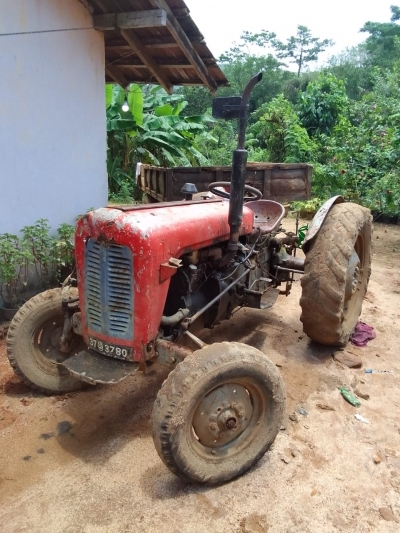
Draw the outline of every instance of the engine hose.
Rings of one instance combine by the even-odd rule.
[[[162,316],[161,321],[161,325],[168,326],[174,326],[184,318],[185,318],[189,315],[190,311],[190,310],[186,308],[184,309],[179,309],[174,315],[168,316]]]

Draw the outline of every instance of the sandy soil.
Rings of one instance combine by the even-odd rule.
[[[400,364],[398,347],[400,334],[400,227],[375,225],[373,272],[361,319],[375,328],[377,336],[365,349],[348,346],[348,350],[363,357],[363,369],[352,370],[334,361],[333,350],[311,343],[302,332],[299,307],[300,287],[296,282],[290,297],[281,296],[275,306],[267,311],[243,309],[232,319],[206,335],[205,341],[231,340],[249,343],[265,352],[281,370],[287,389],[287,412],[283,427],[271,449],[253,470],[241,478],[218,488],[184,485],[165,468],[153,447],[149,420],[153,401],[167,371],[155,369],[146,376],[138,375],[114,387],[97,387],[84,392],[49,398],[32,392],[13,374],[5,356],[4,341],[0,341],[0,526],[2,533],[30,532],[55,533],[131,532],[198,533],[206,532],[261,533],[400,532]],[[345,402],[337,388],[342,385],[356,387],[369,396],[358,409]],[[361,414],[371,422],[366,424],[355,419],[356,412]],[[296,411],[298,422],[288,419]],[[365,374],[365,368],[373,368],[373,374]],[[300,407],[307,412],[306,416],[297,413]],[[332,409],[321,409],[318,404]]]

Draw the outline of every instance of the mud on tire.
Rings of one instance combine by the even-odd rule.
[[[369,210],[353,203],[341,203],[333,206],[315,239],[311,243],[306,255],[304,275],[301,280],[302,292],[300,303],[302,310],[301,319],[304,331],[310,338],[322,344],[341,346],[347,343],[361,313],[363,300],[366,293],[371,270],[371,252],[372,218]]]
[[[34,297],[24,304],[18,311],[11,322],[7,337],[7,354],[11,365],[15,372],[22,381],[32,388],[48,394],[74,391],[85,387],[84,383],[74,377],[63,367],[59,363],[86,347],[79,336],[74,337],[70,352],[64,353],[56,349],[62,330],[64,319],[63,311],[61,306],[63,297],[77,297],[78,293],[76,288],[70,288],[67,294],[61,295],[61,289],[54,289],[48,290]]]
[[[209,484],[221,483],[241,475],[251,468],[268,450],[280,429],[285,407],[285,390],[283,382],[274,364],[259,350],[244,344],[224,342],[207,346],[189,356],[170,373],[159,392],[153,408],[152,425],[154,443],[162,460],[171,471],[185,481]]]

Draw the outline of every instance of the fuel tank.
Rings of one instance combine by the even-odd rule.
[[[228,222],[229,202],[217,200],[209,200],[204,202],[184,202],[153,204],[130,207],[101,208],[86,214],[78,221],[75,234],[75,244],[78,284],[84,337],[89,346],[101,352],[127,360],[141,361],[149,357],[151,349],[150,343],[157,335],[171,278],[175,274],[179,264],[179,259],[183,254],[228,240],[230,230]],[[244,207],[240,235],[252,233],[254,224],[254,216],[251,210]]]

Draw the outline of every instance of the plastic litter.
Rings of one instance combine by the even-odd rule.
[[[302,416],[307,416],[308,414],[308,412],[302,408],[299,408],[298,410],[299,414],[304,415]]]
[[[339,389],[342,395],[347,402],[356,407],[360,406],[362,404],[361,403],[356,396],[345,388],[343,387],[342,387]]]
[[[366,424],[370,424],[370,423],[366,418],[359,414],[355,414],[355,418],[361,422],[362,422]]]

